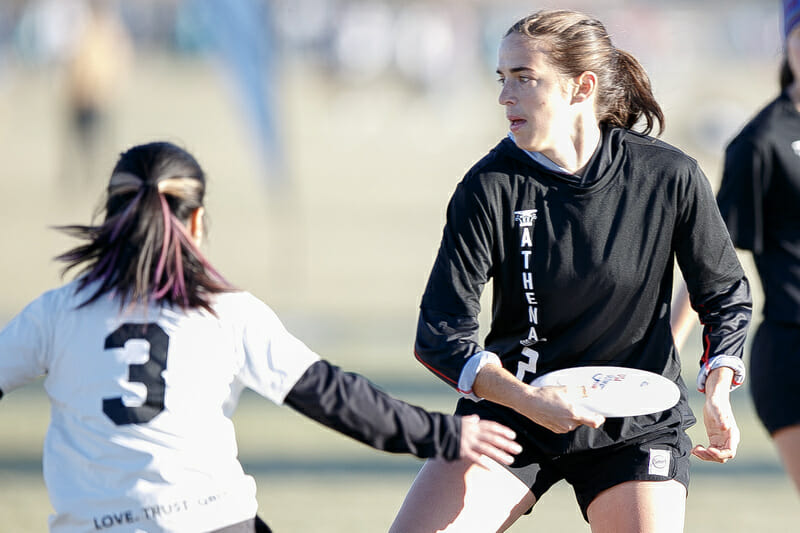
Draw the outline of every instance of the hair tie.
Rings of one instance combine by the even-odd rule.
[[[155,191],[159,193],[163,192],[164,184],[165,180],[155,182],[146,180],[132,173],[126,172],[118,172],[113,174],[109,182],[108,189],[109,193],[114,194],[122,194],[140,191],[144,192]]]
[[[111,177],[108,186],[108,192],[111,194],[123,194],[137,191],[144,186],[145,182],[137,175],[127,172],[116,172]]]

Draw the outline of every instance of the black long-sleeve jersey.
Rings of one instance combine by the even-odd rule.
[[[758,113],[727,146],[722,182],[717,197],[721,212],[736,246],[752,251],[765,294],[764,316],[771,320],[800,325],[800,114],[785,91]]]
[[[675,408],[655,415],[608,420],[598,431],[582,426],[574,438],[539,430],[541,446],[555,454],[584,447],[597,448],[644,433],[648,427],[673,423],[694,424],[669,323],[675,259],[684,275],[693,305],[701,315],[705,348],[701,364],[721,355],[741,358],[751,311],[749,287],[717,207],[710,185],[694,160],[664,142],[623,129],[608,128],[582,180],[547,169],[506,138],[468,172],[451,197],[441,245],[422,300],[415,347],[416,358],[454,388],[468,359],[484,349],[498,355],[504,367],[528,384],[540,374],[561,368],[588,365],[616,365],[654,371],[676,382],[681,389],[681,400]],[[481,290],[492,280],[492,322],[483,347],[477,338]]]

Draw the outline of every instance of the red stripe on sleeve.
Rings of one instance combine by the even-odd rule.
[[[444,380],[450,383],[454,386],[456,386],[457,382],[453,380],[425,362],[418,354],[415,349],[414,354],[416,359],[424,366],[429,370]]]

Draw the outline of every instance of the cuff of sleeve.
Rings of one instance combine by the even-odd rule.
[[[483,400],[472,392],[473,385],[478,372],[485,366],[490,363],[500,365],[502,364],[498,356],[492,352],[484,350],[476,353],[469,359],[463,368],[459,378],[457,389],[463,396],[477,402]]]
[[[697,390],[704,393],[706,381],[710,372],[715,369],[722,367],[730,367],[734,372],[734,377],[731,384],[731,390],[734,390],[743,384],[746,376],[746,371],[744,363],[739,357],[723,355],[719,355],[711,359],[701,366],[697,379]]]

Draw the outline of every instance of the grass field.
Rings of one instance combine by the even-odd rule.
[[[438,242],[447,198],[464,171],[503,135],[502,111],[496,104],[491,74],[471,91],[423,99],[392,85],[335,88],[313,72],[289,72],[284,79],[282,109],[292,188],[284,192],[265,191],[256,168],[253,142],[245,133],[239,112],[213,69],[204,64],[141,57],[118,105],[112,145],[101,164],[110,167],[117,152],[131,144],[157,139],[175,140],[197,154],[210,176],[208,255],[231,280],[269,302],[296,335],[335,362],[364,373],[379,385],[409,401],[449,412],[456,397],[411,359],[417,304]],[[421,463],[413,458],[382,455],[255,397],[245,396],[236,416],[242,462],[258,481],[261,512],[278,533],[381,532],[387,529]],[[57,267],[49,260],[69,242],[47,228],[52,224],[87,223],[103,187],[102,179],[63,178],[61,150],[64,142],[59,79],[53,72],[6,71],[0,81],[0,147],[4,173],[0,180],[0,277],[3,281],[0,324],[43,290],[59,281]],[[685,530],[692,533],[795,532],[800,521],[800,501],[781,470],[775,451],[755,419],[745,390],[734,394],[743,439],[738,458],[726,466],[694,463]],[[41,445],[49,412],[40,385],[35,384],[0,400],[0,533],[44,533],[49,506],[41,478]],[[719,155],[692,151],[682,137],[694,88],[675,85],[689,78],[697,87],[716,75],[714,98],[736,98],[746,110],[754,109],[772,93],[772,66],[750,67],[746,76],[733,70],[674,77],[657,96],[662,99],[670,126],[667,138],[697,156],[713,181],[717,175]],[[531,516],[521,519],[512,531],[588,531],[567,485],[557,485]],[[692,382],[696,356],[684,357],[688,382]],[[702,427],[695,427],[693,437],[702,442]]]
[[[382,454],[306,420],[289,409],[277,407],[252,394],[245,395],[235,417],[242,463],[257,480],[260,513],[277,532],[379,532],[387,529],[421,463],[413,458]],[[794,532],[800,520],[798,497],[783,474],[773,448],[755,419],[745,391],[740,391],[733,397],[743,438],[737,459],[725,465],[705,464],[693,459],[692,481],[687,508],[687,533]],[[0,532],[46,532],[46,516],[51,511],[41,477],[41,447],[49,407],[38,383],[9,395],[0,402],[0,427],[4,428],[0,448]],[[531,516],[522,518],[510,531],[588,531],[567,484],[561,483],[543,497]],[[411,401],[434,409],[449,410],[454,397],[440,384],[410,376],[385,375],[373,380],[385,389]],[[697,442],[703,442],[701,426],[691,430]]]

